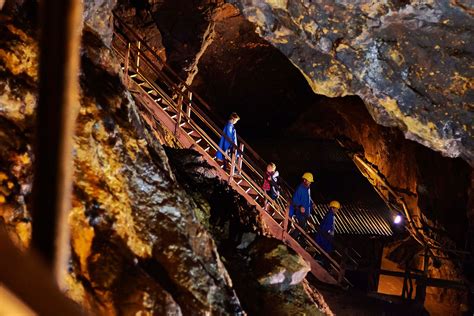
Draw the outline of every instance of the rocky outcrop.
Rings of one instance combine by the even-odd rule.
[[[38,49],[35,41],[22,30],[7,22],[0,25],[0,118],[1,125],[0,138],[0,159],[1,163],[0,172],[0,216],[4,220],[10,234],[17,243],[23,247],[27,247],[31,236],[31,220],[27,205],[31,190],[33,170],[32,140],[34,132],[33,128],[34,112],[36,104],[37,72],[36,65]]]
[[[258,33],[282,52],[300,69],[315,92],[332,97],[356,94],[362,98],[373,118],[380,124],[387,126],[398,126],[409,139],[415,140],[450,157],[460,156],[473,165],[474,159],[473,114],[469,107],[474,101],[472,78],[474,74],[472,68],[465,66],[472,63],[473,53],[470,40],[473,36],[472,8],[463,1],[392,1],[372,3],[357,1],[259,1],[228,0],[240,8],[243,15],[256,25]]]
[[[113,20],[112,11],[116,4],[117,0],[90,0],[88,1],[84,1],[83,18],[85,26],[94,32],[100,38],[101,38],[105,45],[110,46],[112,41],[113,33]]]
[[[250,254],[253,256],[252,263],[252,270],[256,273],[258,282],[264,286],[275,286],[283,290],[287,289],[291,286],[301,283],[305,278],[307,273],[311,270],[309,265],[303,258],[292,251],[284,245],[273,240],[261,240],[254,244],[250,250]]]
[[[188,84],[207,101],[214,111],[224,117],[236,110],[242,118],[238,125],[238,131],[244,135],[249,134],[253,137],[258,137],[262,135],[278,135],[297,118],[298,112],[309,107],[318,96],[314,94],[299,71],[292,65],[284,55],[255,33],[255,26],[243,17],[236,8],[228,3],[214,10],[212,21],[212,31],[201,48],[197,62],[188,75]],[[251,142],[252,138],[246,137]]]
[[[177,184],[162,147],[150,137],[143,125],[130,94],[124,88],[117,73],[118,64],[96,33],[85,32],[83,39],[80,110],[77,118],[74,151],[75,166],[73,208],[70,215],[72,254],[68,294],[88,308],[110,314],[146,313],[163,314],[238,314],[242,309],[232,287],[232,283],[221,261],[213,240],[194,215],[193,205],[183,189]],[[29,199],[31,188],[32,164],[34,157],[30,148],[34,140],[34,124],[37,93],[37,46],[29,31],[20,29],[14,22],[0,24],[0,138],[1,182],[0,215],[19,242],[26,246],[29,238]]]

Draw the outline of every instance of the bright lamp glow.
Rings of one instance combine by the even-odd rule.
[[[397,224],[401,223],[402,219],[403,218],[399,215],[396,215],[395,219],[394,217],[394,223]]]

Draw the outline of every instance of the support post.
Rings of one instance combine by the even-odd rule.
[[[240,154],[238,160],[238,165],[239,173],[242,173],[243,157],[244,148],[244,144],[241,144],[240,147]]]
[[[339,286],[343,281],[345,276],[346,268],[347,263],[349,254],[348,248],[346,247],[343,252],[342,256],[342,260],[340,264],[340,267],[338,275],[338,282]]]
[[[191,116],[192,108],[192,97],[193,95],[191,91],[188,91],[188,102],[186,110],[187,120],[189,122]]]
[[[282,237],[282,241],[285,241],[285,234],[286,234],[288,230],[289,216],[289,210],[290,206],[288,205],[285,210],[285,216],[283,226]]]
[[[35,173],[33,185],[33,192],[32,211],[33,215],[32,228],[32,247],[40,253],[47,265],[54,273],[56,280],[61,287],[65,286],[64,278],[67,272],[67,263],[69,256],[69,234],[68,215],[71,209],[71,201],[73,166],[72,152],[73,144],[74,125],[78,109],[79,97],[79,70],[82,10],[82,1],[76,0],[64,0],[60,1],[44,0],[41,4],[41,23],[39,85],[39,99],[37,111],[35,162]]]
[[[405,274],[403,280],[402,295],[402,299],[407,299],[408,297],[408,281],[407,283],[409,276],[408,265],[406,262],[405,270]]]
[[[429,246],[425,245],[424,253],[423,268],[423,272],[422,276],[418,281],[417,279],[416,296],[416,301],[421,304],[424,304],[425,299],[426,295],[426,287],[428,275],[429,261]]]
[[[140,61],[141,45],[141,41],[137,41],[137,45],[138,49],[137,51],[136,66],[135,64],[136,68],[136,72],[139,73]]]
[[[231,163],[230,167],[229,178],[228,182],[230,183],[233,179],[235,171],[236,157],[236,151],[235,149],[231,152],[232,154]]]

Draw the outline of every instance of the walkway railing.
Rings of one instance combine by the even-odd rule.
[[[224,122],[215,117],[210,106],[185,83],[128,25],[115,16],[115,28],[113,49],[119,58],[123,59],[124,82],[137,100],[144,119],[152,128],[162,125],[177,138],[182,147],[194,149],[201,153],[206,161],[217,169],[220,177],[228,181],[231,186],[257,208],[269,231],[274,237],[284,241],[310,263],[312,273],[320,280],[327,283],[351,283],[344,277],[346,262],[353,266],[357,264],[357,253],[337,244],[336,251],[330,255],[323,250],[306,231],[288,216],[288,207],[292,192],[290,186],[280,179],[283,193],[274,202],[261,187],[265,173],[266,162],[242,138],[238,138],[239,147],[235,146],[230,155],[220,149],[217,143],[221,136]],[[215,160],[215,154],[220,151],[229,163],[223,163]],[[310,230],[313,234],[317,232],[317,223],[313,217],[309,224]],[[330,264],[330,273],[318,263],[322,257]],[[298,243],[288,232],[291,226],[290,232],[297,231],[301,236]],[[219,125],[214,122],[220,121]]]

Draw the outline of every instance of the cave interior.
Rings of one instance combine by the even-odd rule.
[[[182,78],[181,88],[191,92],[188,100],[205,100],[204,112],[219,126],[224,126],[230,113],[237,112],[241,119],[236,125],[237,132],[263,159],[256,164],[264,171],[267,162],[275,162],[281,179],[294,189],[300,184],[302,173],[311,172],[316,179],[311,188],[311,197],[317,208],[314,212],[315,226],[320,224],[332,200],[338,200],[343,206],[335,219],[336,235],[334,240],[357,255],[357,264],[343,263],[348,283],[344,288],[325,284],[309,273],[304,287],[317,288],[332,312],[343,315],[355,311],[370,314],[393,308],[394,315],[405,313],[458,314],[472,303],[472,293],[467,290],[474,280],[474,228],[472,217],[474,173],[469,161],[463,157],[451,158],[416,141],[408,139],[398,127],[378,125],[367,103],[357,94],[329,97],[315,92],[302,71],[279,49],[259,35],[254,24],[234,6],[219,0],[166,0],[154,1],[120,0],[113,5],[116,18],[126,22],[151,48],[146,55],[125,55],[135,61],[148,58],[159,60],[154,70],[144,68],[143,74],[159,85],[164,81],[155,71]],[[278,245],[265,234],[256,214],[241,211],[249,206],[244,199],[221,182],[199,176],[196,168],[207,169],[191,150],[196,146],[183,147],[162,122],[143,118],[133,122],[135,113],[118,101],[118,105],[110,106],[115,88],[120,86],[118,93],[127,93],[112,73],[120,67],[128,72],[128,61],[121,60],[112,67],[103,66],[110,62],[103,51],[109,50],[118,39],[110,34],[111,42],[103,48],[99,36],[90,30],[83,38],[82,79],[90,76],[97,80],[95,84],[80,82],[85,94],[97,95],[98,110],[88,104],[79,114],[78,125],[86,131],[90,127],[92,136],[78,133],[77,140],[82,146],[92,139],[102,146],[116,146],[119,133],[151,142],[149,136],[154,134],[161,146],[124,143],[125,149],[121,153],[120,164],[130,165],[150,159],[159,171],[148,165],[137,171],[127,171],[124,176],[136,180],[136,195],[148,201],[139,188],[176,181],[179,185],[166,187],[165,201],[186,198],[172,192],[180,190],[191,197],[184,209],[200,209],[183,216],[192,233],[201,235],[200,224],[213,241],[202,242],[214,250],[204,250],[190,241],[192,251],[202,251],[210,262],[220,255],[224,259],[205,267],[213,280],[226,291],[222,309],[231,314],[240,314],[240,307],[251,314],[273,313],[284,315],[287,311],[277,304],[272,306],[257,301],[282,297],[290,287],[285,282],[263,294],[260,268],[267,263],[258,255]],[[104,313],[119,306],[117,314],[132,314],[141,308],[137,294],[130,296],[125,285],[128,281],[136,288],[147,288],[157,299],[150,308],[156,315],[168,311],[191,313],[194,308],[205,310],[207,306],[185,287],[193,288],[189,283],[178,284],[174,277],[184,281],[178,259],[165,258],[168,248],[153,243],[149,257],[137,255],[140,243],[127,242],[112,222],[100,194],[78,181],[74,188],[72,220],[89,229],[87,235],[73,230],[72,253],[68,269],[83,292],[95,293],[86,300],[74,299]],[[172,245],[177,240],[185,244],[188,231],[177,237],[156,237],[155,230],[171,228],[166,216],[139,215],[143,210],[130,199],[120,201],[129,203],[141,239]],[[418,225],[421,234],[439,242],[444,247],[431,251],[412,237],[411,225]],[[7,1],[3,14],[17,14],[20,22],[31,18],[37,6],[32,4],[28,11],[18,14],[18,7],[28,6],[29,0],[16,7]],[[0,217],[2,226],[7,215],[25,224],[32,220],[29,216],[8,213],[2,206]],[[388,202],[399,197],[410,210],[410,217],[398,209]],[[101,188],[114,185],[98,179],[91,173],[85,172],[86,179]],[[245,250],[236,250],[251,233],[257,235],[253,246]],[[357,156],[368,164],[368,168],[381,179],[376,181],[361,169]],[[161,182],[152,177],[142,182],[137,175],[163,171]],[[88,168],[87,155],[75,147],[74,152],[82,164],[80,168]],[[20,141],[31,140],[33,127],[30,123],[19,128],[26,135]],[[15,305],[22,305],[0,286],[0,296]],[[291,295],[307,303],[307,290],[297,289]],[[20,76],[18,80],[30,89],[37,88],[32,80]],[[410,1],[392,1],[398,11],[410,5]],[[106,123],[87,123],[95,114]],[[150,157],[130,153],[141,147]],[[137,101],[137,113],[147,111],[146,106]],[[410,274],[431,278],[432,284],[420,277],[408,278]],[[15,150],[33,151],[28,146],[16,146]],[[194,260],[187,258],[179,262],[185,267]],[[166,92],[172,99],[178,94],[171,88]],[[390,185],[391,194],[380,187],[381,183]],[[31,182],[32,170],[28,176],[22,175],[22,181]],[[13,194],[23,194],[24,188],[18,185]],[[102,270],[102,265],[116,269],[109,273]],[[5,70],[2,61],[2,77],[12,75]],[[12,121],[2,119],[7,130]],[[118,282],[111,274],[124,275]],[[9,134],[5,133],[0,136],[2,144]],[[415,305],[421,299],[423,312]],[[102,151],[98,148],[93,155],[101,156]],[[77,211],[83,203],[84,215]],[[202,130],[210,133],[210,128],[203,125]],[[1,28],[3,34],[13,28]],[[94,250],[85,251],[86,243]],[[86,96],[81,102],[91,102]]]

